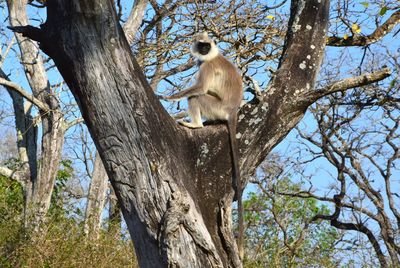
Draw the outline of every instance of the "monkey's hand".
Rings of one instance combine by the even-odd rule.
[[[171,101],[178,101],[182,99],[182,97],[178,96],[175,94],[174,95],[168,96],[160,96],[162,100]]]
[[[172,96],[162,96],[163,101],[164,100],[168,100],[171,101],[174,99],[170,97]]]
[[[171,100],[169,98],[171,97],[169,96],[157,95],[156,93],[156,97],[160,100]]]

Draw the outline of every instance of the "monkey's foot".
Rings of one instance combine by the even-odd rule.
[[[179,119],[183,119],[184,118],[188,116],[186,115],[188,115],[186,111],[181,111],[183,112],[180,112],[176,114],[175,113],[172,117],[177,120]]]
[[[186,122],[182,120],[179,120],[178,123],[186,127],[194,129],[198,128],[202,128],[204,126],[201,124],[195,124],[190,122]]]

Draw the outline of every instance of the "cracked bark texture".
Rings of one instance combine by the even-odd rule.
[[[39,29],[31,27],[14,28],[14,30],[39,41],[44,52],[51,56],[75,97],[103,161],[106,170],[115,191],[135,247],[140,267],[242,267],[232,232],[231,209],[233,194],[227,130],[224,125],[212,125],[201,129],[191,130],[178,126],[159,103],[132,54],[129,45],[117,20],[113,0],[53,0],[47,2],[47,21]],[[329,0],[304,1],[292,0],[288,31],[279,67],[265,92],[254,102],[246,104],[240,111],[238,130],[242,174],[244,178],[255,171],[256,167],[302,118],[307,108],[316,99],[311,97],[319,67],[324,53],[326,30],[329,14]]]

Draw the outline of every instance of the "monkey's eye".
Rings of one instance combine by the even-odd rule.
[[[200,54],[205,55],[209,53],[207,52],[209,52],[211,48],[211,44],[207,42],[198,42],[197,44],[197,48]]]

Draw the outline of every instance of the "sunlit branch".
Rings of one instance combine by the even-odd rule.
[[[17,92],[26,99],[30,102],[35,105],[41,110],[46,112],[50,111],[50,107],[45,103],[36,98],[31,94],[30,94],[20,86],[17,84],[6,79],[0,77],[0,85],[6,86],[8,90],[9,89]]]
[[[309,91],[304,93],[304,101],[310,104],[314,103],[314,102],[323,97],[337,92],[342,92],[352,88],[358,87],[370,84],[376,82],[380,81],[390,76],[392,72],[388,67],[384,67],[382,70],[371,73],[367,73],[357,76],[337,81],[321,89],[318,89],[314,91]]]
[[[375,31],[369,35],[364,36],[362,35],[358,35],[352,36],[345,38],[344,37],[332,36],[328,38],[327,43],[328,46],[365,46],[376,42],[380,40],[392,30],[396,25],[400,23],[400,10],[393,13],[390,18],[379,27]]]

